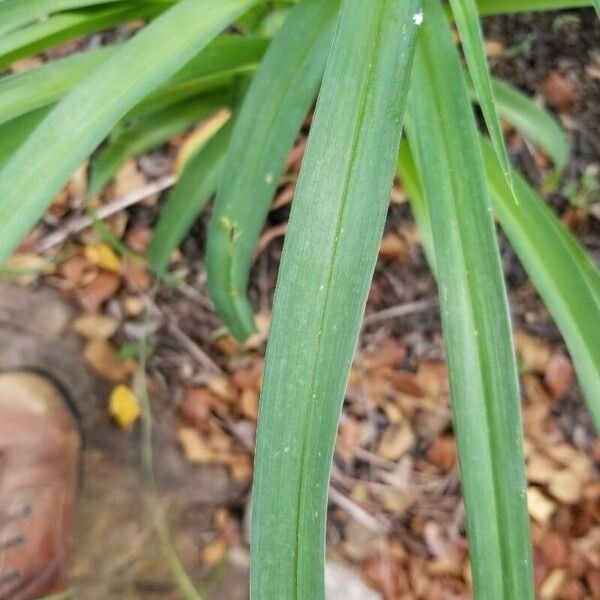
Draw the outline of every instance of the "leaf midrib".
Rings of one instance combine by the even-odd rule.
[[[302,447],[300,455],[302,463],[299,482],[296,514],[298,518],[296,525],[296,542],[294,567],[295,593],[296,600],[301,599],[301,592],[299,588],[300,533],[303,514],[301,507],[305,480],[304,475],[308,467],[307,462],[307,442],[311,426],[313,410],[316,404],[315,391],[317,375],[317,366],[322,342],[324,325],[330,299],[331,285],[338,255],[340,234],[347,207],[351,178],[357,158],[360,134],[366,115],[366,102],[374,68],[374,59],[381,33],[383,17],[383,7],[387,0],[381,0],[378,4],[378,14],[376,20],[374,40],[370,52],[370,56],[361,92],[360,107],[353,135],[349,162],[345,171],[346,175],[335,233],[334,241],[328,263],[330,266],[327,274],[326,291],[321,310],[316,342],[308,399],[309,404],[302,432]]]

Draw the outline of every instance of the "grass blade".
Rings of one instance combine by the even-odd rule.
[[[256,0],[222,0],[218,3],[208,0],[185,0],[170,9],[126,43],[64,99],[49,115],[13,156],[0,173],[0,264],[3,264],[22,238],[35,224],[54,197],[76,169],[99,144],[127,112],[186,63],[213,39],[232,21],[254,4]]]
[[[81,82],[90,72],[117,50],[113,46],[79,54],[47,63],[37,68],[13,75],[0,78],[0,124],[36,109],[53,104],[59,100],[77,84]]]
[[[165,203],[154,231],[149,250],[149,260],[152,267],[158,274],[165,275],[172,253],[180,244],[202,210],[216,191],[222,172],[231,135],[232,125],[228,123],[188,160],[183,169],[176,186]]]
[[[439,0],[426,0],[425,17],[416,53],[407,114],[407,130],[424,186],[432,226],[444,332],[451,387],[454,424],[459,450],[461,475],[465,500],[475,595],[486,600],[533,599],[532,571],[520,413],[520,400],[506,295],[487,194],[475,120],[460,64],[460,59]]]
[[[194,98],[183,102],[157,113],[129,124],[125,124],[112,135],[109,142],[98,154],[93,160],[89,188],[89,194],[94,197],[112,180],[124,162],[129,158],[146,152],[168,141],[172,136],[185,130],[227,104],[227,94],[223,93],[201,98]]]
[[[468,68],[474,88],[493,146],[510,189],[514,188],[511,177],[511,167],[500,124],[494,98],[494,92],[487,62],[483,36],[475,0],[449,0],[460,37]]]
[[[515,174],[515,190],[520,200],[519,207],[508,201],[506,186],[501,179],[498,167],[488,142],[484,141],[483,150],[486,174],[496,213],[502,227],[530,277],[560,329],[569,350],[597,430],[600,431],[600,338],[600,273],[570,233],[523,178]]]
[[[243,340],[254,331],[254,319],[252,307],[245,297],[253,251],[267,215],[272,198],[278,185],[285,162],[303,121],[317,93],[331,44],[336,12],[339,7],[339,0],[305,0],[294,9],[278,35],[274,39],[251,84],[236,121],[225,168],[228,175],[221,181],[209,230],[207,254],[208,288],[218,313],[236,338]]]
[[[344,0],[331,54],[326,69],[290,219],[276,293],[259,418],[253,498],[251,585],[253,598],[270,599],[320,600],[324,598],[324,541],[329,472],[343,396],[384,225],[417,26],[413,17],[420,12],[420,0],[383,0],[379,2]]]

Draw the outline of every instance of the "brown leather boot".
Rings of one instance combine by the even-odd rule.
[[[49,380],[37,374],[26,372],[0,373],[0,600],[34,600],[61,590],[64,583],[64,572],[67,555],[71,546],[75,504],[78,485],[81,441],[77,427],[61,393]]]

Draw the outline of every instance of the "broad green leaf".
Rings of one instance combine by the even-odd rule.
[[[306,0],[298,5],[271,44],[251,84],[236,121],[225,168],[226,176],[221,181],[209,230],[207,252],[208,289],[217,311],[235,337],[242,341],[255,330],[252,307],[246,297],[246,292],[253,251],[263,226],[289,152],[317,92],[330,48],[339,0]]]
[[[589,6],[596,0],[477,0],[480,14],[484,15],[495,14],[506,14],[523,12],[542,11],[558,10]]]
[[[257,0],[222,0],[218,3],[208,0],[184,0],[171,8],[127,42],[64,99],[48,116],[13,156],[0,173],[0,265],[4,262],[22,238],[35,224],[54,197],[76,169],[94,150],[123,116],[134,106],[177,71],[222,31],[228,24],[252,5]]]
[[[526,137],[545,151],[552,159],[559,171],[563,170],[569,158],[570,148],[568,138],[557,120],[552,114],[540,107],[531,99],[524,94],[505,82],[495,79],[493,83],[495,100],[499,114],[516,128]]]
[[[381,238],[387,209],[417,26],[412,17],[420,12],[420,0],[382,0],[374,3],[344,0],[313,122],[289,222],[275,298],[259,418],[253,496],[251,580],[252,597],[263,600],[324,600],[325,528],[329,477],[335,438],[344,392]]]
[[[533,600],[532,570],[520,412],[520,397],[511,336],[508,306],[483,169],[476,124],[458,54],[442,6],[438,0],[425,0],[425,16],[416,52],[407,113],[407,132],[424,187],[432,228],[447,360],[449,367],[454,425],[458,443],[461,477],[466,509],[475,597],[487,600]]]
[[[597,429],[600,432],[600,309],[600,273],[570,233],[523,178],[515,174],[515,190],[520,201],[518,206],[509,200],[507,188],[500,176],[498,167],[488,143],[484,141],[483,146],[486,174],[494,208],[503,229],[562,333],[572,358]]]
[[[597,14],[600,19],[600,0],[593,0],[593,4],[595,8]]]
[[[500,164],[507,181],[508,186],[512,189],[511,168],[495,103],[494,92],[487,62],[482,30],[475,0],[450,0],[452,11],[459,33],[468,68],[473,84],[476,96],[482,111],[487,128]]]
[[[60,13],[47,19],[10,33],[0,38],[0,69],[7,67],[12,63],[22,58],[39,53],[55,45],[129,21],[150,18],[165,10],[168,5],[156,1],[139,4],[119,3],[111,7],[96,7],[65,13]]]
[[[220,130],[186,162],[176,185],[165,203],[154,231],[149,250],[149,258],[152,268],[160,275],[165,274],[173,251],[178,247],[193,224],[216,190],[223,171],[223,167],[231,135],[232,126],[229,122]]]
[[[31,111],[54,103],[60,99],[95,68],[116,51],[114,47],[108,47],[97,50],[74,55],[60,60],[48,62],[40,67],[0,79],[0,124]]]
[[[110,137],[108,142],[93,160],[89,188],[90,195],[95,196],[112,180],[126,159],[146,152],[168,141],[172,136],[185,130],[227,104],[226,95],[222,93],[201,98],[194,98],[180,103],[165,110],[125,125],[120,128]]]
[[[56,12],[102,4],[108,4],[114,2],[121,2],[124,0],[3,0],[0,4],[0,36],[10,31],[28,24],[46,15]]]

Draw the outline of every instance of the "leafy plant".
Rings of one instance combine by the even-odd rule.
[[[495,215],[565,338],[596,425],[600,429],[600,294],[600,276],[596,266],[533,189],[511,168],[498,119],[503,116],[551,157],[559,174],[568,159],[568,142],[556,120],[515,89],[489,77],[479,17],[486,14],[588,6],[583,0],[453,0],[447,8],[438,0],[310,0],[269,2],[246,0],[5,0],[0,3],[0,68],[68,40],[144,18],[148,25],[122,43],[48,62],[33,70],[0,78],[0,264],[6,260],[80,164],[92,155],[90,195],[100,193],[127,157],[144,152],[220,109],[233,111],[230,121],[220,120],[181,167],[178,183],[166,202],[150,248],[149,261],[159,276],[167,273],[170,256],[211,196],[216,195],[207,247],[208,288],[216,308],[233,335],[242,340],[254,331],[253,308],[246,295],[252,256],[290,149],[314,100],[318,99],[291,213],[274,304],[258,428],[253,502],[251,583],[254,598],[323,598],[327,493],[337,423],[386,214],[389,191],[395,167],[408,191],[428,259],[438,281],[476,597],[483,599],[533,599],[518,386],[505,287],[501,271],[493,219]],[[479,135],[471,102],[479,103],[491,142]],[[455,19],[466,60],[466,70],[452,37],[451,18]],[[397,153],[404,122],[408,133]]]

